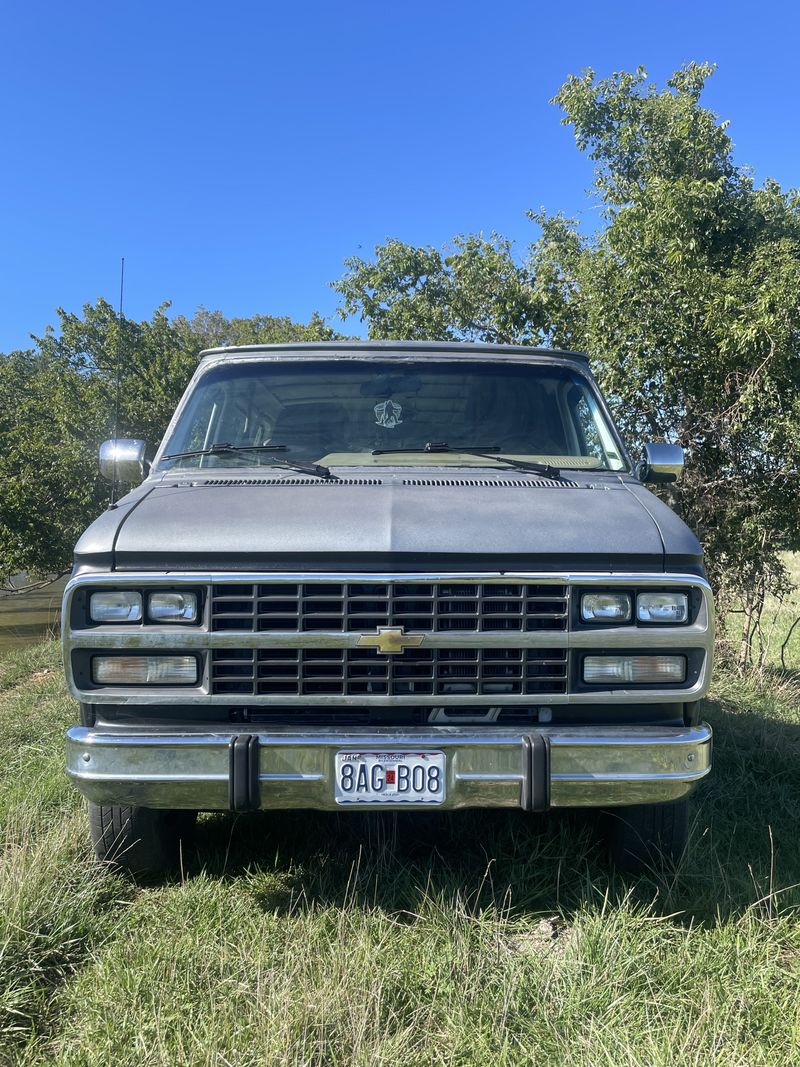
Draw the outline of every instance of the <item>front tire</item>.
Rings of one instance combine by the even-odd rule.
[[[617,868],[628,873],[638,873],[648,868],[658,869],[666,864],[674,867],[681,860],[687,849],[689,826],[689,802],[686,798],[672,803],[628,806],[614,809],[609,812],[610,824],[610,843],[612,860]]]
[[[99,805],[89,802],[89,830],[95,853],[98,859],[112,863],[134,875],[146,876],[164,874],[176,869],[191,842],[197,813],[193,811],[158,809],[131,806]]]

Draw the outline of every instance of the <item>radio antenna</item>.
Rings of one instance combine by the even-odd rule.
[[[124,265],[126,260],[122,256],[121,263],[119,305],[117,328],[115,380],[115,396],[113,422],[113,437],[115,441],[118,433],[120,398],[121,355],[123,323]],[[116,503],[117,489],[116,463],[115,463],[111,492],[111,504]]]

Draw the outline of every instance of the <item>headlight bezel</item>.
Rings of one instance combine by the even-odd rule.
[[[691,626],[697,619],[700,608],[700,598],[695,590],[686,585],[672,586],[665,584],[651,585],[637,583],[635,579],[624,584],[599,584],[595,585],[576,583],[573,589],[573,601],[571,611],[571,624],[574,629],[585,630],[612,629],[622,627],[652,630],[670,627],[680,629]],[[584,601],[592,597],[628,597],[630,604],[630,615],[624,619],[598,618],[586,618],[584,612]],[[684,617],[679,621],[668,619],[650,621],[639,617],[639,600],[660,597],[676,599],[684,605]]]
[[[147,630],[156,628],[203,627],[205,620],[207,597],[204,587],[196,582],[186,586],[174,583],[160,585],[141,582],[127,586],[121,582],[119,584],[97,585],[87,588],[82,595],[73,599],[70,615],[73,628],[80,629],[103,627],[135,627]],[[108,614],[101,614],[97,607],[98,602],[120,600],[134,601],[138,610],[124,618],[113,618]],[[151,602],[160,598],[183,600],[185,605],[181,616],[158,618],[151,607]]]

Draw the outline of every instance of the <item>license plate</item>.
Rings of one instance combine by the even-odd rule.
[[[406,751],[398,752],[380,752],[341,750],[335,756],[335,799],[338,804],[381,803],[431,805],[441,804],[445,798],[445,754],[439,751],[421,752]]]

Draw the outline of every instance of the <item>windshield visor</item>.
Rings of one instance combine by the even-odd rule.
[[[219,363],[198,379],[164,448],[164,455],[212,449],[219,445],[257,450],[160,460],[159,470],[266,466],[276,459],[348,466],[493,466],[495,461],[457,451],[459,447],[567,468],[625,470],[627,465],[618,439],[600,407],[591,383],[582,374],[565,367],[532,363],[435,361],[283,360]],[[448,445],[450,452],[424,451],[429,444]]]

